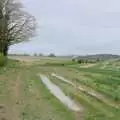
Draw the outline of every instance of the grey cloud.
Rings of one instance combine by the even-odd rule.
[[[64,54],[75,53],[79,54],[96,53],[104,52],[120,54],[119,46],[120,42],[120,6],[119,8],[120,1],[118,0],[85,0],[33,0],[25,0],[25,5],[28,11],[35,15],[38,21],[42,27],[40,29],[39,36],[32,41],[28,43],[25,43],[11,47],[10,52],[26,52],[24,51],[31,52],[41,52],[45,53],[52,52]]]

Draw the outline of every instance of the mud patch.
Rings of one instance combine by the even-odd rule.
[[[5,105],[0,105],[0,120],[7,120],[5,116],[6,116],[6,109]]]
[[[7,112],[6,111],[5,106],[4,105],[0,105],[0,114]]]

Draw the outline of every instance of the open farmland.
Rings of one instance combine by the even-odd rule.
[[[81,67],[81,65],[71,61],[70,59],[56,58],[43,58],[45,59],[30,57],[32,58],[22,57],[17,57],[17,60],[9,60],[5,67],[0,68],[0,119],[10,120],[70,120],[119,120],[120,116],[120,78],[119,71],[113,70],[115,69],[109,70],[106,68],[102,69],[96,65],[87,67]],[[70,109],[67,105],[62,103],[58,98],[60,97],[59,92],[58,93],[59,97],[56,97],[47,87],[41,80],[40,75],[44,75],[46,77],[54,84],[67,96],[75,103],[80,110],[76,111],[72,109]],[[12,59],[16,59],[14,56]]]

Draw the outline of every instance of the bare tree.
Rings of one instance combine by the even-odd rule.
[[[8,49],[10,45],[30,40],[30,38],[34,36],[35,35],[36,25],[36,21],[35,17],[34,17],[30,14],[26,12],[21,2],[20,2],[16,0],[1,0],[0,3],[0,52],[1,52],[5,55],[7,55]]]

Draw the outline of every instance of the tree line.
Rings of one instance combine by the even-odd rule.
[[[51,57],[55,57],[57,56],[53,53],[48,54],[50,55],[45,55],[41,53],[34,53],[33,55],[26,53],[21,54],[17,54],[13,53],[14,54],[9,54],[9,56],[46,56]]]
[[[72,61],[75,62],[79,62],[77,63],[81,64],[94,63],[96,63],[102,61],[101,59],[97,58],[92,60],[90,59],[74,59],[73,57]]]

